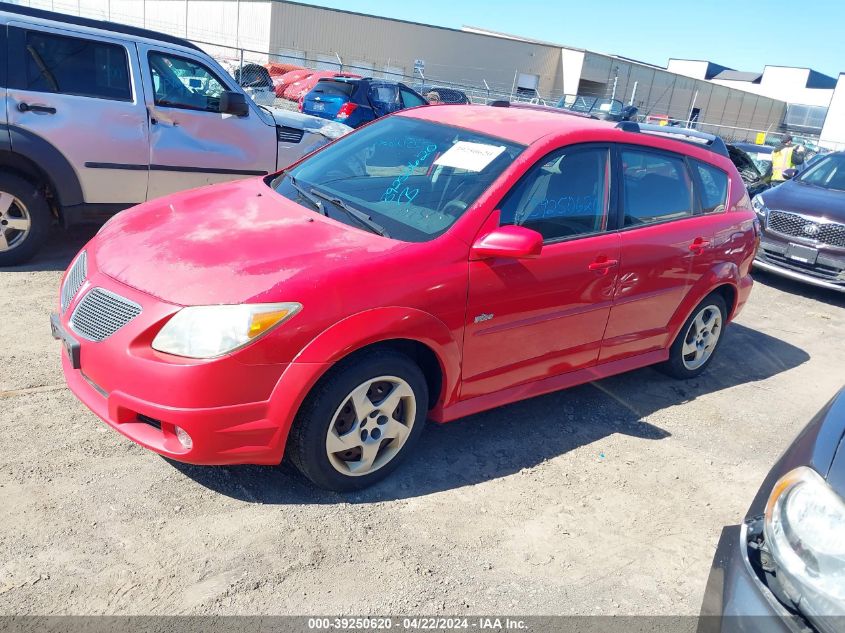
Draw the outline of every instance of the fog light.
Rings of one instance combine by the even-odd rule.
[[[192,440],[189,434],[183,429],[181,427],[175,426],[175,431],[177,438],[180,443],[186,450],[190,450],[192,447]]]

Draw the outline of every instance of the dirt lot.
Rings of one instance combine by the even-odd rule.
[[[729,329],[717,360],[701,378],[683,384],[647,369],[427,429],[416,454],[387,481],[361,494],[343,496],[316,491],[285,467],[200,468],[171,463],[111,432],[65,389],[59,366],[60,347],[50,337],[48,319],[62,270],[87,237],[80,232],[71,241],[55,238],[52,253],[22,270],[0,271],[0,429],[0,614],[346,613],[553,614],[697,614],[721,526],[739,522],[770,465],[803,425],[845,381],[845,298],[761,275],[743,315]]]

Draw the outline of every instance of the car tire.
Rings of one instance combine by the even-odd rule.
[[[723,338],[724,329],[727,324],[727,308],[725,300],[721,293],[715,292],[707,296],[693,311],[682,327],[669,351],[669,359],[658,366],[664,373],[679,379],[689,379],[697,376],[705,370],[712,360]]]
[[[428,391],[426,379],[418,365],[406,355],[389,350],[358,353],[340,363],[315,385],[300,409],[290,433],[286,453],[298,470],[319,487],[339,492],[346,492],[364,488],[382,479],[395,469],[412,449],[422,432],[428,409]]]
[[[10,266],[20,264],[29,260],[40,250],[47,238],[52,222],[52,216],[42,187],[13,174],[0,174],[0,266]]]

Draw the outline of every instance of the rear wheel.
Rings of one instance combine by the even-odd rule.
[[[699,304],[684,324],[670,349],[670,358],[659,367],[666,373],[676,378],[685,379],[697,376],[709,365],[720,342],[727,320],[727,307],[724,299],[720,293],[711,293]]]
[[[0,266],[8,266],[22,263],[32,258],[43,245],[48,235],[52,219],[42,188],[18,176],[11,174],[0,174]]]
[[[410,451],[422,431],[427,412],[428,396],[426,381],[420,368],[407,356],[393,351],[379,351],[367,356],[359,355],[341,364],[316,386],[303,405],[291,431],[288,453],[299,470],[318,486],[335,491],[349,491],[367,487],[389,474]]]

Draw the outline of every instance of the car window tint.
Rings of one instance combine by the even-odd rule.
[[[126,49],[119,45],[34,31],[27,31],[25,56],[26,90],[118,100],[131,100],[132,96]]]
[[[402,108],[399,98],[399,93],[398,89],[395,85],[383,84],[371,84],[369,94],[371,101],[378,107],[385,112],[392,112]]]
[[[689,174],[684,161],[680,158],[661,153],[636,150],[622,150],[621,155],[623,173],[624,207],[624,226],[633,226],[682,218],[693,215],[692,198],[692,189]]]
[[[155,104],[160,106],[216,112],[220,109],[220,97],[226,86],[215,74],[202,64],[193,60],[167,54],[152,52],[148,56],[153,83]]]
[[[608,171],[608,150],[600,148],[558,152],[544,158],[527,173],[511,191],[500,206],[502,225],[515,224],[538,231],[547,241],[600,232],[607,228]]]
[[[695,168],[701,183],[701,202],[704,213],[720,212],[724,210],[727,201],[728,181],[728,177],[726,173],[720,169],[694,160]]]
[[[414,107],[423,105],[427,105],[428,102],[410,91],[406,90],[401,90],[401,92],[403,103],[406,108]]]

